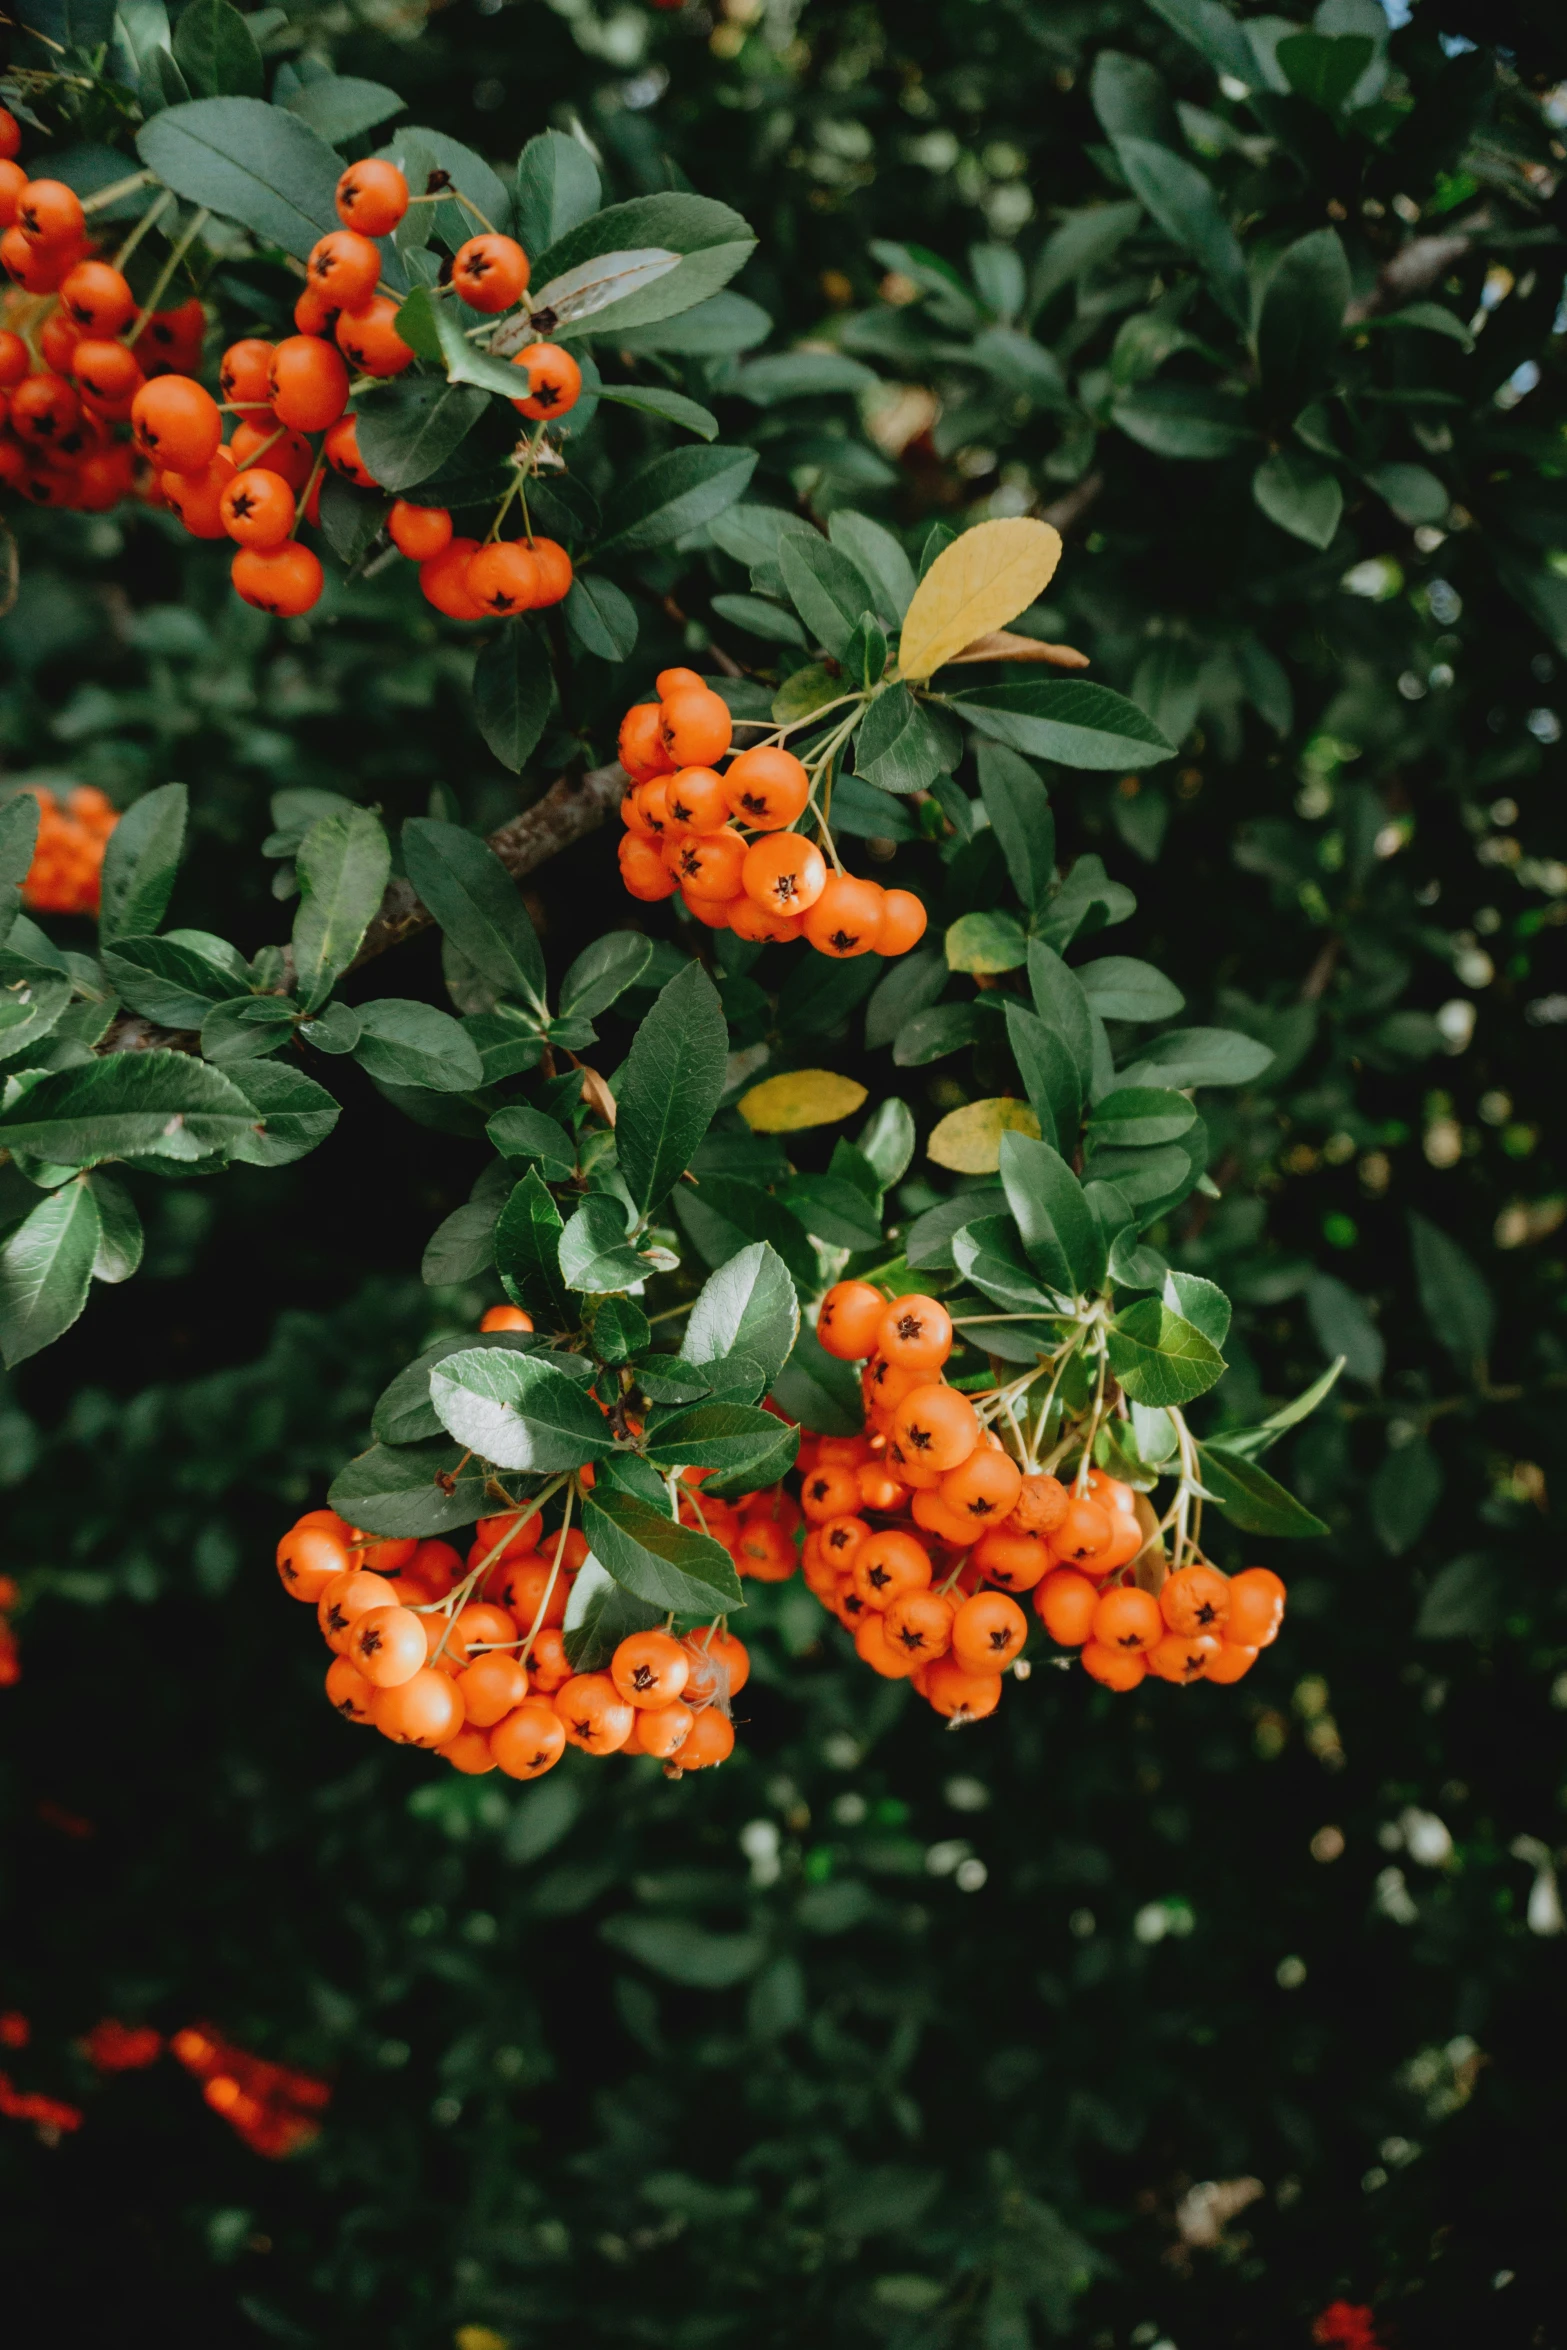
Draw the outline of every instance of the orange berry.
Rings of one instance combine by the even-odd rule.
[[[342,228],[319,239],[308,256],[307,270],[310,283],[339,309],[359,307],[373,296],[381,274],[381,257],[378,247],[365,234]]]
[[[953,1346],[952,1320],[937,1300],[917,1293],[899,1297],[884,1307],[876,1333],[876,1345],[883,1360],[901,1369],[929,1372],[946,1361]]]
[[[1105,1646],[1091,1637],[1081,1651],[1083,1667],[1100,1684],[1118,1693],[1125,1693],[1137,1687],[1147,1675],[1147,1655],[1140,1649],[1123,1650]]]
[[[881,1611],[909,1592],[929,1587],[933,1576],[929,1553],[912,1535],[892,1528],[872,1535],[856,1549],[851,1562],[852,1589],[862,1605]]]
[[[850,1517],[858,1507],[859,1495],[857,1479],[853,1470],[844,1464],[830,1464],[813,1469],[802,1482],[801,1503],[806,1518],[818,1526],[830,1519]]]
[[[431,1749],[450,1741],[463,1726],[462,1698],[450,1676],[425,1665],[408,1680],[389,1688],[378,1688],[372,1703],[372,1720],[375,1726],[392,1741]]]
[[[1034,1586],[1033,1606],[1046,1630],[1059,1646],[1080,1646],[1092,1636],[1094,1617],[1101,1598],[1097,1587],[1089,1578],[1071,1568],[1055,1568]]]
[[[723,780],[730,811],[744,825],[763,832],[779,831],[793,823],[808,805],[810,788],[808,772],[797,756],[777,746],[761,746],[741,752],[732,762]]]
[[[739,833],[725,829],[707,834],[684,834],[666,842],[663,858],[687,896],[728,901],[740,893],[740,875],[748,851]]]
[[[622,1700],[636,1708],[658,1708],[672,1703],[681,1696],[690,1673],[690,1658],[680,1643],[664,1632],[651,1631],[629,1636],[618,1644],[610,1661],[609,1675]]]
[[[686,1738],[669,1758],[670,1764],[680,1770],[708,1768],[721,1764],[732,1754],[735,1741],[733,1725],[727,1717],[713,1708],[708,1708],[697,1715]]]
[[[16,216],[17,224],[31,245],[53,248],[80,242],[85,234],[86,224],[81,202],[74,190],[58,180],[38,179],[27,182],[20,193]]]
[[[1139,1589],[1118,1586],[1106,1591],[1098,1601],[1092,1622],[1091,1637],[1096,1644],[1109,1648],[1145,1652],[1151,1650],[1164,1635],[1166,1628],[1158,1603],[1151,1594]]]
[[[1227,1642],[1257,1648],[1273,1644],[1283,1620],[1286,1592],[1282,1580],[1267,1568],[1246,1568],[1228,1583],[1229,1608],[1223,1636]]]
[[[21,127],[16,117],[6,109],[0,107],[0,157],[11,159],[19,153],[22,140]]]
[[[920,1669],[923,1660],[919,1654],[889,1640],[882,1613],[868,1609],[855,1624],[853,1638],[855,1650],[861,1660],[882,1677],[889,1679],[907,1679]]]
[[[457,1769],[468,1775],[481,1775],[498,1766],[487,1737],[481,1729],[465,1725],[456,1734],[433,1750]]]
[[[874,950],[882,912],[884,894],[877,884],[838,874],[830,875],[819,897],[804,916],[805,937],[816,950],[837,959],[849,959]]]
[[[729,750],[732,734],[732,718],[726,703],[708,688],[697,692],[683,691],[660,705],[660,732],[666,754],[676,768],[689,765],[710,766]]]
[[[907,1591],[888,1604],[882,1617],[889,1645],[903,1652],[919,1664],[946,1653],[951,1646],[955,1605],[950,1596],[927,1588]]]
[[[474,1658],[457,1676],[457,1686],[464,1702],[466,1720],[482,1730],[493,1727],[524,1702],[529,1692],[528,1673],[512,1653],[493,1651]]]
[[[225,350],[220,365],[220,381],[225,401],[266,407],[270,399],[270,371],[275,344],[261,337],[247,337],[237,341]]]
[[[691,1660],[682,1701],[694,1711],[710,1705],[719,1693],[720,1675],[718,1663],[706,1644],[707,1635],[693,1633],[686,1636],[682,1642]]]
[[[673,825],[700,834],[713,834],[725,828],[728,812],[723,781],[713,769],[705,767],[683,767],[668,778],[664,788],[664,802],[668,820]]]
[[[315,284],[307,284],[296,299],[292,313],[295,326],[300,334],[324,337],[335,337],[336,326],[342,314],[342,305]]]
[[[412,1610],[396,1604],[370,1609],[352,1621],[345,1653],[367,1681],[378,1687],[396,1687],[411,1679],[426,1664],[427,1648],[423,1622]]]
[[[884,1460],[875,1460],[862,1465],[856,1472],[859,1488],[861,1508],[883,1513],[894,1513],[908,1507],[910,1491],[892,1472]]]
[[[336,1656],[328,1669],[325,1680],[326,1693],[333,1708],[347,1720],[361,1726],[370,1726],[373,1718],[371,1708],[376,1689],[346,1656]]]
[[[472,621],[487,617],[486,609],[470,592],[465,581],[469,562],[478,551],[478,541],[467,537],[453,537],[442,552],[420,564],[419,580],[421,592],[427,601],[446,616],[457,620]]]
[[[662,737],[662,707],[657,702],[633,705],[622,720],[618,737],[618,757],[633,785],[675,772],[677,766],[665,750]]]
[[[161,467],[183,474],[199,473],[209,464],[221,441],[222,418],[216,404],[202,386],[185,376],[172,374],[147,382],[135,396],[131,417],[134,438],[142,452]]]
[[[816,903],[827,883],[828,869],[820,850],[797,833],[772,831],[751,844],[745,853],[740,878],[745,893],[775,916],[790,918],[804,913]]]
[[[743,1518],[734,1549],[735,1566],[741,1575],[768,1582],[786,1581],[794,1574],[798,1562],[792,1537],[779,1526],[764,1518],[748,1517]]]
[[[317,1601],[318,1622],[324,1638],[337,1654],[346,1653],[353,1625],[359,1617],[372,1609],[390,1607],[396,1600],[389,1581],[379,1575],[350,1566],[332,1578],[320,1591]]]
[[[1009,1518],[1021,1488],[1022,1478],[1017,1464],[1004,1451],[980,1444],[965,1461],[944,1475],[938,1494],[946,1509],[967,1526],[969,1541]]]
[[[388,534],[401,553],[420,564],[440,555],[452,543],[453,527],[450,513],[445,508],[414,505],[403,498],[393,503],[387,522]]]
[[[1001,1675],[996,1672],[973,1673],[965,1669],[953,1655],[936,1658],[924,1671],[921,1686],[927,1700],[937,1712],[954,1721],[965,1723],[985,1718],[997,1708],[1002,1692]]]
[[[963,1602],[952,1621],[951,1654],[966,1671],[977,1674],[1001,1672],[1020,1654],[1027,1640],[1027,1620],[1015,1601],[1001,1592],[981,1591]]]
[[[268,421],[259,423],[247,418],[236,430],[229,445],[229,452],[237,468],[244,470],[253,462],[263,462],[266,469],[281,477],[297,492],[302,491],[313,467],[314,455],[311,445],[301,434]]]
[[[1091,1563],[1110,1546],[1112,1531],[1109,1514],[1096,1503],[1085,1499],[1071,1499],[1059,1524],[1050,1537],[1050,1548],[1059,1563]]]
[[[680,894],[687,913],[700,923],[715,931],[731,928],[734,911],[749,902],[741,896],[727,899],[696,894],[688,889],[682,889]]]
[[[897,956],[909,951],[924,934],[929,919],[923,902],[911,892],[899,889],[884,892],[880,921],[874,943],[875,951],[887,956]]]
[[[344,358],[333,344],[313,335],[292,335],[275,346],[269,374],[269,402],[278,420],[288,428],[308,433],[325,430],[342,416],[348,398],[349,378]]]
[[[816,1528],[817,1555],[833,1577],[851,1568],[860,1547],[872,1537],[872,1530],[865,1520],[854,1514],[833,1514],[820,1521]],[[839,1474],[843,1464],[831,1464],[828,1473]]]
[[[566,1653],[563,1632],[557,1627],[544,1627],[534,1638],[528,1658],[527,1669],[534,1690],[550,1696],[571,1678],[573,1669]]]
[[[645,1754],[666,1762],[689,1737],[698,1717],[684,1702],[676,1700],[657,1708],[643,1708],[636,1713],[631,1733],[622,1751],[631,1754]]]
[[[556,541],[536,535],[530,542],[530,550],[535,559],[537,574],[535,604],[537,608],[546,608],[560,603],[569,593],[574,580],[574,567],[570,555]]]
[[[511,402],[520,414],[539,422],[563,416],[575,406],[580,395],[582,380],[579,363],[566,351],[554,343],[535,342],[516,352],[512,363],[525,371],[529,387],[526,395]]]
[[[421,1573],[412,1571],[421,1546],[415,1538],[366,1539],[354,1542],[355,1563],[369,1571],[400,1579],[419,1591],[421,1597],[435,1597],[440,1595]],[[442,1549],[447,1546],[430,1544],[429,1549]]]
[[[655,689],[660,701],[667,700],[680,691],[710,691],[706,680],[698,673],[685,667],[674,667],[659,672],[655,680]]]
[[[1198,1633],[1210,1633],[1218,1638],[1227,1623],[1230,1602],[1228,1578],[1204,1563],[1181,1568],[1166,1578],[1158,1595],[1161,1614],[1169,1629],[1182,1637]]]
[[[551,1704],[532,1696],[489,1731],[490,1749],[499,1768],[510,1777],[528,1781],[541,1775],[559,1761],[566,1743],[565,1727]]]
[[[1208,1681],[1228,1685],[1239,1681],[1251,1669],[1259,1653],[1259,1648],[1235,1643],[1226,1638],[1220,1640],[1208,1658],[1202,1677]]]
[[[397,332],[395,324],[399,303],[379,294],[360,307],[342,312],[333,331],[338,347],[355,366],[372,375],[383,378],[395,376],[412,364],[415,353]]]
[[[31,355],[24,339],[11,329],[0,330],[0,387],[9,390],[25,379],[32,367]]]
[[[1169,1631],[1146,1652],[1146,1660],[1149,1670],[1159,1677],[1173,1683],[1184,1685],[1205,1677],[1209,1661],[1219,1650],[1220,1643],[1216,1636],[1208,1634],[1187,1635]]]
[[[16,388],[10,399],[10,421],[13,432],[21,439],[41,447],[57,446],[64,442],[80,419],[80,402],[75,388],[61,375],[47,372],[33,375]]]
[[[209,541],[227,536],[221,513],[221,495],[235,472],[234,462],[229,450],[220,448],[202,473],[188,476],[166,471],[159,476],[163,496],[191,535]]]
[[[141,367],[122,342],[84,335],[75,343],[70,362],[72,376],[82,393],[104,406],[123,403],[139,390],[143,381]]]
[[[463,302],[484,314],[497,314],[515,305],[530,282],[530,263],[522,247],[508,236],[488,232],[466,240],[454,257],[450,280]]]
[[[13,160],[14,149],[0,157],[0,227],[8,230],[14,225],[22,191],[27,184],[28,176],[24,168]],[[25,245],[18,229],[18,240]]]
[[[497,1331],[533,1332],[535,1326],[532,1317],[524,1310],[510,1303],[488,1308],[480,1319],[479,1328],[482,1333]],[[481,1521],[481,1526],[493,1521]]]
[[[968,1459],[980,1441],[980,1425],[972,1403],[954,1389],[929,1382],[912,1389],[894,1411],[887,1459],[897,1472],[908,1464],[939,1477]]]
[[[295,520],[295,494],[282,477],[259,465],[232,474],[219,497],[219,512],[228,536],[242,546],[266,550],[278,547],[291,538]]]
[[[468,563],[464,583],[471,598],[487,613],[501,618],[533,608],[538,599],[538,565],[532,551],[522,541],[497,541],[481,547]]]
[[[1054,1564],[1051,1552],[1042,1536],[1014,1531],[1015,1518],[984,1533],[974,1550],[973,1561],[986,1579],[1013,1592],[1036,1589]]]
[[[612,1679],[605,1673],[576,1674],[562,1686],[552,1701],[563,1726],[568,1742],[591,1754],[604,1755],[619,1750],[625,1743],[634,1721],[634,1708],[621,1696]]]
[[[319,600],[325,583],[322,567],[314,552],[295,540],[287,540],[280,545],[265,550],[243,547],[235,556],[230,570],[234,587],[244,601],[274,616],[295,617],[310,611]]]
[[[644,902],[653,902],[675,895],[679,885],[651,839],[635,834],[627,834],[619,845],[618,860],[623,881],[630,894]]]
[[[1018,1499],[1012,1513],[1012,1525],[1024,1533],[1052,1534],[1064,1521],[1071,1498],[1065,1485],[1052,1475],[1030,1474],[1023,1478]]]
[[[349,165],[338,180],[335,197],[337,215],[346,225],[373,239],[390,233],[404,217],[409,201],[409,191],[403,172],[388,161],[372,158]]]
[[[292,1597],[314,1604],[318,1602],[325,1588],[338,1576],[352,1569],[346,1541],[326,1528],[303,1520],[282,1537],[276,1553],[278,1571],[284,1587]]]
[[[880,1356],[868,1363],[861,1382],[867,1408],[890,1416],[900,1402],[916,1387],[926,1383],[927,1373],[923,1368],[906,1367]]]
[[[912,1513],[915,1523],[945,1544],[958,1549],[968,1549],[978,1538],[978,1530],[951,1510],[942,1500],[937,1486],[922,1486],[912,1493]]]
[[[86,333],[113,338],[136,314],[138,306],[129,284],[119,270],[99,260],[79,261],[67,274],[60,287],[60,301],[72,320]]]
[[[709,1635],[702,1635],[709,1655],[719,1670],[721,1679],[727,1673],[727,1695],[732,1700],[744,1688],[750,1677],[749,1652],[738,1638],[724,1630],[718,1630]]]
[[[421,1584],[432,1599],[444,1597],[457,1581],[462,1562],[452,1546],[442,1541],[426,1539],[417,1543],[404,1571]]]
[[[378,486],[359,452],[356,417],[343,414],[327,431],[324,446],[325,458],[335,471],[362,488],[373,489]]]

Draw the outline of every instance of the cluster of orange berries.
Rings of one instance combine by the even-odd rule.
[[[926,929],[927,911],[917,895],[831,870],[820,848],[791,828],[811,803],[811,781],[804,763],[780,745],[743,749],[720,774],[716,763],[730,751],[733,723],[727,704],[693,670],[663,670],[656,679],[657,702],[634,705],[619,728],[618,756],[632,787],[620,805],[625,834],[618,853],[622,877],[631,896],[649,903],[680,894],[688,911],[703,924],[753,942],[805,940],[822,953],[843,960],[871,952],[900,956],[916,944]]]
[[[1150,1542],[1131,1487],[1086,1464],[1070,1487],[1051,1474],[1025,1474],[968,1398],[940,1378],[955,1335],[940,1301],[916,1293],[889,1300],[868,1282],[847,1281],[829,1291],[818,1318],[818,1340],[838,1360],[864,1360],[865,1436],[808,1440],[802,1447],[802,1506],[811,1528],[801,1557],[807,1584],[852,1632],[860,1657],[887,1678],[909,1678],[937,1711],[955,1720],[979,1720],[999,1704],[1003,1673],[1021,1658],[1030,1627],[1015,1595],[1032,1591],[1034,1612],[1057,1645],[1080,1648],[1086,1671],[1109,1689],[1131,1690],[1151,1672],[1171,1682],[1239,1680],[1283,1622],[1284,1585],[1271,1571],[1255,1567],[1232,1579],[1200,1562],[1165,1577],[1157,1597],[1123,1578]],[[914,1530],[872,1526],[871,1517],[910,1511]]]
[[[23,885],[23,901],[32,911],[62,914],[97,914],[100,901],[101,872],[108,840],[119,820],[118,812],[102,791],[88,785],[71,788],[64,801],[40,787],[29,786],[40,802],[40,819],[33,859]]]
[[[380,1539],[350,1527],[332,1510],[308,1511],[284,1537],[277,1550],[279,1574],[292,1597],[315,1605],[323,1636],[335,1655],[325,1680],[329,1701],[350,1722],[373,1726],[395,1742],[436,1751],[461,1771],[535,1779],[556,1764],[568,1743],[598,1757],[619,1751],[655,1755],[674,1772],[720,1764],[734,1749],[729,1703],[749,1675],[744,1644],[717,1627],[679,1639],[666,1632],[640,1632],[619,1643],[605,1672],[574,1673],[562,1631],[572,1586],[589,1548],[576,1528],[546,1533],[540,1512],[525,1507],[480,1520],[466,1562],[441,1540]]]
[[[275,2159],[292,2154],[319,2136],[319,2117],[331,2100],[330,2084],[300,2071],[256,2056],[236,2046],[208,2024],[178,2030],[169,2041],[170,2052],[201,2083],[204,2100],[256,2154]]]

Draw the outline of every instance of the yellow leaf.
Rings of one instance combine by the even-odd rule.
[[[1040,1138],[1039,1120],[1026,1102],[1008,1096],[975,1101],[943,1118],[932,1133],[927,1148],[929,1157],[941,1166],[967,1174],[989,1174],[998,1171],[1002,1135],[1009,1130]]]
[[[1024,517],[984,522],[965,532],[938,556],[918,587],[904,619],[898,666],[903,679],[922,680],[984,636],[1002,628],[1035,601],[1053,576],[1063,547],[1059,533],[1050,525]]]
[[[777,1075],[750,1089],[738,1102],[740,1113],[753,1132],[786,1133],[836,1122],[852,1114],[867,1099],[867,1089],[858,1082],[825,1070],[802,1070]]]
[[[454,2336],[455,2350],[508,2350],[508,2338],[483,2325],[469,2324],[458,2328]]]

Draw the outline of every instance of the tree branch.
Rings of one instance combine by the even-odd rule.
[[[519,880],[597,828],[617,806],[630,784],[618,761],[583,774],[562,776],[537,802],[489,836],[487,844],[514,878]],[[406,880],[390,882],[349,971],[353,971],[432,925],[434,918]],[[196,1033],[166,1030],[134,1013],[123,1013],[114,1020],[100,1049],[105,1053],[158,1048],[196,1051]]]

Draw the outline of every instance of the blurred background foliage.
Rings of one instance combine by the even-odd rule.
[[[559,2331],[659,2345],[1303,2344],[1332,2300],[1369,2306],[1387,2344],[1562,2339],[1560,1933],[1564,1279],[1561,666],[1567,655],[1563,250],[1567,39],[1554,9],[1462,0],[1252,17],[1255,89],[1204,1],[742,0],[656,12],[628,0],[457,3],[292,9],[272,42],[408,90],[422,118],[497,152],[550,122],[591,138],[619,195],[684,181],[745,211],[763,240],[742,287],[776,322],[761,358],[662,360],[762,451],[752,500],[874,511],[918,546],[932,519],[1044,511],[1068,544],[1039,632],[1075,641],[1182,746],[1149,777],[1057,780],[1062,859],[1094,851],[1141,901],[1119,941],[1177,975],[1193,1008],[1269,1041],[1275,1068],[1222,1111],[1221,1204],[1194,1202],[1164,1245],[1238,1298],[1225,1411],[1291,1393],[1342,1352],[1346,1378],[1280,1466],[1334,1535],[1269,1557],[1292,1581],[1289,1624],[1244,1687],[1116,1702],[1044,1667],[991,1724],[951,1738],[867,1678],[794,1587],[756,1590],[751,1716],[733,1766],[681,1785],[574,1756],[537,1787],[466,1781],[348,1732],[320,1703],[317,1650],[277,1598],[271,1544],[364,1438],[369,1401],[430,1330],[486,1303],[411,1278],[430,1228],[468,1194],[477,1147],[407,1126],[349,1071],[337,1134],[292,1169],[141,1189],[148,1268],[9,1386],[0,1441],[24,1678],[6,1692],[4,2004],[32,2026],[8,2073],[83,2109],[67,2136],[0,2120],[7,2297],[34,2327],[115,2320],[127,2336],[523,2350]],[[388,809],[502,822],[520,797],[462,715],[469,652],[391,577],[278,627],[228,600],[215,553],[144,517],[22,516],[22,596],[0,629],[0,751],[8,778],[192,786],[196,844],[174,908],[257,946],[283,929],[259,848],[274,789],[316,783]],[[323,2135],[288,2163],[249,2153],[172,2064],[99,2080],[74,2042],[103,2015],[170,2031],[196,2018],[334,2085]],[[1231,222],[1253,272],[1308,232],[1337,227],[1359,324],[1322,380],[1244,362],[1213,218]],[[601,756],[619,708],[683,647],[774,673],[795,659],[724,616],[744,572],[700,543],[649,571],[644,637],[626,673],[589,675],[570,725]],[[899,1069],[861,1016],[774,1046],[860,1075],[930,1118],[990,1084],[970,1055]],[[542,871],[531,902],[561,964],[621,905],[605,836]],[[1133,141],[1203,171],[1219,203],[1183,246],[1136,197]],[[983,848],[958,859],[904,847],[951,914],[1001,889]],[[437,990],[430,940],[401,952],[399,987]],[[1411,287],[1388,265],[1437,237]]]

